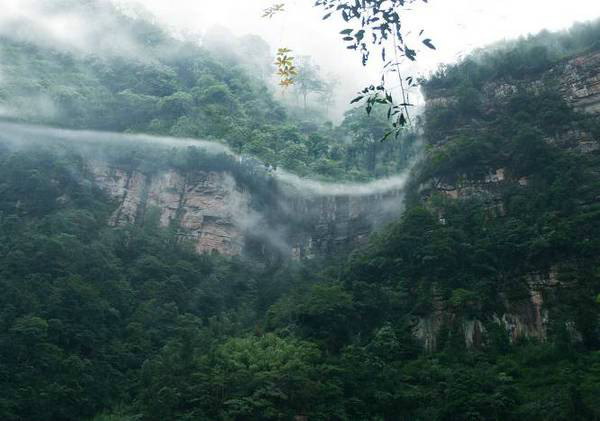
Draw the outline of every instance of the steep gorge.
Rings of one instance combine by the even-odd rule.
[[[371,233],[384,224],[398,218],[404,206],[406,176],[365,186],[323,184],[262,172],[257,176],[261,184],[243,183],[232,171],[198,167],[191,169],[136,166],[97,154],[87,154],[86,166],[92,179],[114,203],[114,210],[107,223],[112,226],[143,225],[150,220],[175,230],[177,236],[191,241],[198,253],[218,253],[225,256],[243,255],[264,258],[276,253],[296,260],[332,257],[366,244]],[[592,116],[600,113],[600,52],[593,51],[563,61],[534,77],[485,81],[479,90],[483,119],[496,113],[520,91],[537,92],[550,86],[573,108]],[[475,176],[463,167],[436,173],[427,179],[419,168],[412,178],[419,181],[418,194],[438,216],[440,223],[446,224],[445,211],[434,203],[439,195],[453,202],[481,198],[495,218],[506,218],[505,192],[509,190],[526,191],[532,189],[529,175],[516,172],[505,159],[488,159],[485,172]],[[558,270],[552,265],[545,270],[532,272],[527,275],[525,292],[515,297],[500,291],[501,310],[492,317],[505,328],[513,342],[525,337],[546,340],[551,319],[547,303],[560,283]],[[436,350],[440,330],[455,318],[462,320],[460,328],[469,347],[481,347],[486,330],[484,320],[455,314],[444,297],[436,292],[434,286],[431,313],[412,319],[413,333],[427,349]],[[546,138],[546,142],[584,154],[595,154],[600,140],[584,129],[574,127]],[[444,131],[429,139],[430,151],[423,161],[425,166],[435,160],[435,153],[452,147],[460,133],[482,124],[480,120],[466,120],[445,127]],[[458,108],[460,102],[449,89],[430,89],[427,93],[427,111]],[[64,131],[53,135],[62,138],[77,139],[79,133]],[[7,138],[20,130],[16,124],[5,129]],[[24,129],[23,137],[32,136]],[[572,327],[575,337],[580,334]],[[88,141],[94,143],[93,135]]]
[[[209,50],[145,19],[123,16],[110,0],[62,0],[56,10],[70,13],[85,9],[86,25],[105,41],[107,30],[129,33],[141,56],[114,55],[100,47],[79,52],[51,41],[22,39],[20,31],[0,36],[0,410],[0,421],[145,420],[183,419],[291,421],[358,420],[600,421],[600,20],[557,33],[545,32],[485,47],[419,82],[428,103],[423,113],[410,119],[417,126],[379,143],[390,123],[386,108],[376,103],[368,114],[360,104],[348,111],[340,125],[326,121],[331,101],[320,95],[304,108],[286,107],[270,89],[273,62],[269,46],[257,37],[220,36],[223,42]],[[31,32],[39,25],[23,20],[13,26]]]

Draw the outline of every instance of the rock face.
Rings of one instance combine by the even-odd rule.
[[[103,162],[96,161],[90,164],[90,168],[98,184],[107,194],[119,203],[108,223],[114,226],[129,224],[142,224],[154,211],[158,216],[161,227],[175,226],[180,236],[193,240],[199,253],[215,251],[228,256],[240,254],[244,243],[243,231],[241,222],[249,212],[249,195],[237,186],[232,176],[221,172],[199,172],[183,175],[171,170],[151,175],[146,175],[136,170],[128,171],[110,166]]]
[[[506,103],[510,97],[522,89],[532,92],[539,92],[549,81],[557,92],[576,110],[594,114],[600,113],[600,50],[594,50],[559,62],[545,72],[521,79],[504,78],[491,80],[484,83],[480,90],[483,111],[488,114],[494,113],[499,104]],[[458,97],[452,95],[448,89],[428,89],[426,93],[426,109],[455,107],[458,102]],[[548,139],[572,145],[585,152],[596,150],[600,139],[593,139],[590,134],[579,131],[580,132],[568,133],[565,139]],[[439,133],[436,139],[430,139],[434,145],[444,144],[448,133]]]
[[[505,311],[493,315],[491,322],[500,326],[507,332],[510,343],[514,343],[520,339],[525,338],[535,339],[542,342],[546,340],[550,320],[548,310],[544,305],[544,294],[552,294],[552,289],[559,285],[555,271],[545,275],[532,275],[528,283],[528,292],[521,297],[509,299],[504,296],[500,297]],[[432,351],[436,349],[442,327],[452,325],[463,333],[466,347],[471,348],[479,348],[484,345],[485,335],[488,329],[482,320],[466,317],[455,313],[442,298],[434,294],[432,312],[426,316],[418,317],[412,321],[414,335],[423,345],[425,349]]]
[[[435,349],[443,326],[450,326],[463,332],[466,347],[479,347],[490,322],[494,322],[505,329],[511,342],[524,338],[531,338],[541,341],[546,340],[550,321],[548,305],[556,287],[560,286],[555,269],[546,274],[532,273],[522,280],[527,286],[522,296],[508,298],[501,295],[502,309],[486,322],[457,314],[440,298],[434,295],[432,313],[413,319],[413,333],[429,351]],[[484,83],[480,90],[483,112],[492,117],[500,105],[506,105],[510,97],[522,89],[537,93],[544,87],[552,86],[574,109],[591,114],[600,114],[600,50],[585,53],[558,63],[543,73],[520,80],[508,79],[492,80]],[[428,201],[434,193],[440,193],[450,199],[458,199],[475,196],[484,200],[491,216],[502,217],[506,214],[501,191],[508,188],[517,189],[529,189],[530,181],[528,177],[513,174],[500,163],[495,167],[491,164],[488,174],[476,178],[457,173],[423,181],[421,189],[424,200]],[[573,128],[561,134],[544,140],[560,147],[583,153],[596,153],[600,148],[600,139],[594,138],[592,133]],[[458,99],[450,94],[448,89],[427,91],[427,106],[430,110],[457,106]],[[433,149],[445,147],[447,143],[452,141],[451,130],[461,131],[461,124],[429,140]],[[571,330],[572,338],[579,335],[567,321],[567,328]],[[439,212],[440,223],[445,223],[444,215]]]
[[[560,89],[564,97],[575,107],[587,112],[600,113],[600,51],[596,51],[573,58],[551,70],[550,73],[557,73],[560,81]]]
[[[289,208],[291,214],[301,218],[296,221],[301,223],[292,232],[290,237],[293,257],[297,259],[311,258],[317,256],[329,256],[353,249],[366,243],[369,235],[376,227],[398,216],[402,205],[402,192],[398,190],[392,190],[386,193],[363,196],[346,196],[342,195],[309,197],[287,197],[285,206]]]
[[[518,87],[525,87],[532,90],[539,90],[543,84],[542,80],[555,80],[558,84],[557,89],[570,105],[579,110],[592,113],[600,113],[600,51],[594,51],[560,62],[549,70],[534,79],[517,81],[511,80],[499,80],[487,82],[482,90],[490,106],[499,101],[504,100],[517,92]],[[450,99],[435,98],[433,104],[439,104]]]
[[[150,217],[157,216],[161,227],[174,227],[180,236],[193,241],[198,253],[215,251],[227,256],[249,253],[253,255],[264,253],[267,246],[295,259],[302,259],[329,256],[348,250],[365,243],[369,235],[375,227],[398,215],[402,202],[402,191],[393,189],[386,193],[356,196],[310,194],[278,188],[276,197],[261,212],[251,191],[240,186],[231,174],[224,172],[210,172],[196,171],[184,174],[169,170],[146,175],[138,170],[126,170],[101,161],[94,161],[89,164],[90,170],[101,189],[117,202],[117,207],[109,221],[109,225],[143,224]]]
[[[223,172],[210,172],[196,171],[184,174],[171,170],[148,174],[135,170],[127,170],[99,161],[92,161],[89,167],[97,183],[116,203],[116,208],[109,220],[110,225],[144,224],[148,219],[154,219],[163,227],[174,227],[180,236],[193,242],[198,253],[215,252],[228,256],[257,252],[256,248],[264,248],[267,243],[297,260],[331,256],[364,244],[373,230],[387,221],[397,218],[402,207],[403,193],[400,188],[369,195],[327,195],[307,194],[276,187],[277,197],[269,205],[272,213],[261,212],[257,207],[251,191],[242,188],[230,174]],[[504,299],[505,312],[494,315],[494,320],[508,332],[510,341],[514,342],[523,337],[545,340],[548,326],[548,313],[544,306],[544,294],[557,283],[555,275],[551,273],[546,276],[531,276],[528,293],[519,299]],[[442,327],[459,323],[458,328],[463,332],[466,346],[476,348],[483,345],[487,326],[482,320],[465,318],[454,313],[442,299],[434,295],[433,311],[428,315],[413,319],[413,335],[429,350],[435,350]],[[439,185],[439,189],[454,197],[493,190],[497,185],[508,182],[503,169],[499,168],[480,183],[455,186]],[[517,182],[527,184],[526,178]],[[258,237],[259,242],[247,240]]]

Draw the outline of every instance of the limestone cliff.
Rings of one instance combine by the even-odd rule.
[[[100,161],[90,162],[90,168],[99,186],[118,203],[117,207],[109,221],[110,225],[142,224],[148,213],[153,209],[159,213],[160,226],[176,226],[180,235],[195,242],[198,253],[216,251],[226,255],[236,255],[241,253],[244,240],[242,227],[240,222],[249,211],[249,194],[239,189],[231,175],[221,172],[196,172],[184,175],[171,170],[148,175],[136,170],[127,171]]]
[[[161,227],[175,227],[180,236],[193,241],[199,253],[215,251],[228,256],[250,253],[254,255],[265,253],[266,247],[297,259],[329,256],[348,250],[365,243],[374,228],[398,215],[402,204],[402,188],[393,188],[388,192],[359,195],[325,194],[288,189],[284,183],[275,183],[268,203],[261,203],[257,193],[239,184],[230,173],[215,171],[195,171],[183,173],[171,169],[147,174],[139,170],[127,170],[117,165],[96,160],[89,163],[89,168],[97,183],[116,203],[116,208],[109,221],[109,225],[142,224],[151,212],[158,212]]]
[[[536,275],[532,274],[528,282],[527,293],[521,297],[513,297],[509,298],[504,294],[500,297],[505,311],[492,315],[493,322],[503,327],[508,334],[509,340],[512,343],[524,338],[528,338],[542,341],[546,340],[550,321],[548,309],[544,305],[544,296],[552,293],[552,289],[559,285],[555,272],[542,275]],[[457,314],[451,307],[438,296],[434,296],[433,310],[430,315],[413,318],[413,333],[426,349],[435,350],[441,329],[449,324],[458,324],[458,330],[464,334],[465,345],[469,348],[480,348],[484,343],[484,338],[488,329],[482,320]]]
[[[399,216],[402,204],[402,189],[393,189],[388,192],[357,196],[353,195],[286,196],[284,205],[288,210],[289,214],[296,216],[296,221],[303,221],[298,227],[290,233],[293,257],[297,259],[310,258],[317,256],[329,256],[350,250],[366,243],[369,236],[376,227]]]
[[[488,80],[475,90],[480,100],[479,113],[460,118],[451,124],[445,125],[429,139],[429,160],[438,152],[438,158],[454,147],[453,142],[460,142],[464,133],[468,133],[476,139],[485,137],[484,127],[496,118],[498,110],[508,107],[511,99],[520,91],[535,93],[550,88],[573,109],[592,119],[597,119],[600,114],[600,51],[595,50],[561,61],[539,74],[530,74],[521,79],[507,78]],[[452,201],[475,197],[484,201],[491,217],[502,218],[506,216],[507,203],[503,202],[503,194],[508,191],[518,192],[532,188],[530,177],[516,172],[507,167],[511,164],[511,155],[500,152],[498,162],[486,157],[487,174],[468,174],[461,165],[450,171],[441,171],[428,178],[420,179],[419,195],[427,205],[437,209],[432,200],[436,196]],[[518,281],[526,286],[524,293],[519,296],[500,296],[501,309],[492,316],[494,321],[505,328],[512,342],[526,337],[545,341],[551,321],[550,309],[547,304],[561,283],[557,278],[556,263],[543,273],[530,273]],[[483,320],[457,313],[440,297],[435,298],[432,313],[413,319],[413,332],[428,349],[434,349],[442,327],[452,325],[463,332],[467,346],[478,347],[487,329]],[[584,128],[572,126],[543,138],[546,142],[580,155],[597,154],[600,149],[600,138]],[[454,110],[462,106],[455,89],[445,87],[427,90],[427,108],[435,114],[436,109]],[[572,337],[580,336],[567,321]],[[446,224],[444,213],[439,210],[439,221]],[[588,202],[581,201],[581,206],[590,206]],[[600,202],[600,197],[596,197],[595,203]]]
[[[486,96],[489,106],[508,97],[516,91],[519,85],[525,84],[530,89],[539,89],[544,80],[553,80],[557,82],[557,89],[570,105],[585,112],[600,112],[600,51],[593,51],[564,60],[555,65],[547,71],[530,79],[518,80],[496,80],[486,83],[483,90]]]

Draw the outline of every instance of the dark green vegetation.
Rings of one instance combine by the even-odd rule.
[[[143,226],[107,227],[105,222],[115,206],[95,186],[85,167],[85,154],[58,147],[10,149],[0,145],[0,420],[288,420],[303,414],[310,420],[600,420],[600,299],[600,188],[598,151],[583,153],[570,134],[584,132],[598,140],[598,115],[584,115],[568,107],[551,78],[543,80],[543,89],[528,90],[528,80],[541,79],[541,72],[527,74],[506,76],[518,89],[502,101],[493,102],[484,94],[483,81],[460,71],[461,79],[448,82],[440,75],[426,89],[431,97],[440,86],[457,102],[429,109],[424,130],[429,154],[416,173],[405,214],[363,249],[333,261],[299,263],[250,261],[196,253],[150,217]],[[522,336],[514,341],[495,317],[531,304],[531,280],[548,279],[551,272],[554,280],[542,293],[549,320],[545,340]],[[183,170],[211,165],[236,173],[231,159],[209,160],[195,149],[178,151],[141,151],[133,157],[118,150],[107,154],[135,166],[165,165]],[[181,118],[162,111],[120,126],[116,117],[90,112],[87,104],[109,104],[87,97],[78,108],[82,120],[60,120],[78,127],[148,130],[155,119],[160,130],[172,130]],[[309,165],[345,154],[362,139],[376,139],[384,128],[352,112],[343,125],[357,140],[348,144],[326,144],[326,152]],[[428,335],[433,345],[427,350],[414,335],[418,321],[440,320],[440,327]],[[472,192],[453,200],[427,184],[472,186]],[[291,123],[283,118],[269,124],[266,112],[253,130],[278,132]],[[477,319],[485,329],[468,348],[465,343],[465,329]],[[298,140],[284,146],[303,148],[312,135],[295,126]],[[217,136],[219,125],[207,116],[200,134]],[[504,182],[485,182],[485,178],[501,167],[506,171]],[[179,90],[162,97],[140,90],[155,104],[163,104]],[[73,75],[49,84],[48,89],[79,79]],[[382,163],[376,150],[367,161],[375,169]],[[235,175],[246,184],[254,181],[246,170]],[[474,61],[469,66],[478,71],[495,68]],[[23,45],[5,41],[3,49],[26,49]],[[107,82],[128,77],[115,69]],[[122,88],[106,93],[110,100],[121,97]],[[210,110],[210,103],[197,103],[195,112]],[[52,53],[37,49],[21,58]],[[54,59],[41,59],[40,72]],[[212,76],[231,74],[228,66]],[[239,102],[242,94],[234,90],[231,95]],[[241,118],[232,127],[244,127]]]

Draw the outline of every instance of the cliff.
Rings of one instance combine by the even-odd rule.
[[[181,174],[171,170],[149,175],[136,170],[127,171],[100,161],[92,161],[90,167],[98,186],[117,202],[117,206],[109,221],[109,225],[143,224],[149,211],[156,210],[159,214],[159,220],[162,227],[176,226],[180,235],[193,241],[199,253],[217,251],[225,255],[233,255],[240,254],[243,246],[243,230],[240,222],[249,211],[249,200],[248,193],[240,190],[231,175],[218,172],[196,172],[189,174]]]
[[[465,73],[456,78],[457,84],[427,86],[428,152],[418,183],[419,199],[437,215],[441,224],[446,224],[448,209],[470,201],[485,203],[487,224],[504,227],[527,220],[533,233],[540,226],[532,241],[545,242],[543,231],[560,230],[559,226],[532,219],[521,211],[529,206],[532,212],[542,212],[565,224],[568,217],[565,202],[547,203],[548,208],[534,210],[532,203],[538,198],[557,196],[559,183],[566,183],[574,164],[569,164],[560,175],[553,168],[571,161],[585,172],[570,184],[571,194],[569,213],[586,215],[600,203],[597,187],[598,170],[600,95],[600,52],[596,49],[558,62],[541,72],[482,80],[468,76],[476,73],[471,62],[455,68]],[[413,332],[428,349],[435,349],[442,328],[450,325],[463,333],[467,347],[483,346],[488,323],[492,320],[507,330],[511,343],[527,337],[545,342],[553,324],[560,317],[574,342],[583,339],[572,316],[566,317],[558,309],[567,289],[574,288],[576,270],[561,274],[561,267],[578,267],[581,252],[577,251],[570,257],[557,252],[547,258],[531,262],[531,257],[523,253],[515,264],[528,269],[514,269],[503,282],[524,285],[523,291],[517,295],[499,287],[496,299],[498,308],[492,312],[481,311],[479,316],[461,314],[449,304],[448,299],[434,293],[432,312],[413,320]],[[524,205],[519,209],[515,204],[520,202]]]
[[[548,70],[539,75],[523,79],[493,80],[486,83],[483,90],[489,105],[502,101],[517,91],[519,85],[526,85],[527,89],[540,89],[544,81],[552,80],[556,82],[555,88],[571,106],[585,112],[596,113],[600,112],[600,76],[598,72],[600,65],[600,51],[590,51],[564,60],[554,65]]]
[[[378,226],[398,216],[402,203],[402,186],[391,187],[389,191],[356,195],[352,193],[321,193],[294,188],[282,182],[275,182],[270,185],[271,192],[264,199],[260,193],[238,183],[232,174],[222,171],[200,171],[180,172],[171,169],[146,173],[137,169],[127,169],[104,161],[94,160],[89,163],[89,168],[98,186],[116,202],[116,208],[109,221],[109,225],[143,224],[151,212],[157,212],[160,226],[175,228],[181,237],[193,241],[198,253],[215,252],[228,256],[247,254],[258,255],[267,253],[267,248],[297,259],[331,256],[352,249],[365,243],[370,233]]]

